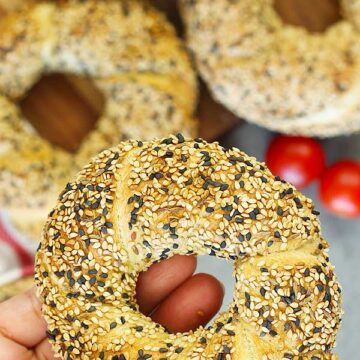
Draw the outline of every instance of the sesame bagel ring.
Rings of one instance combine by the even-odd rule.
[[[236,149],[227,150],[215,143],[211,144],[199,139],[193,141],[185,140],[181,134],[161,140],[143,142],[131,140],[103,152],[91,161],[63,191],[56,206],[49,216],[37,254],[35,279],[49,330],[49,337],[56,354],[65,359],[115,359],[119,360],[170,359],[303,360],[338,359],[332,352],[341,316],[341,292],[327,254],[328,243],[321,237],[319,221],[312,202],[287,183],[272,175],[266,166]],[[226,312],[220,314],[210,327],[186,333],[171,334],[140,312],[135,299],[135,289],[138,275],[154,263],[175,255],[206,254],[234,261],[236,282],[234,300]]]
[[[182,130],[191,137],[197,134],[197,126],[192,117],[195,107],[197,90],[196,79],[191,63],[183,45],[176,35],[175,30],[167,21],[164,16],[142,1],[88,0],[84,1],[64,1],[60,4],[45,2],[30,5],[1,19],[0,26],[0,209],[7,212],[18,230],[37,240],[49,209],[55,204],[55,196],[66,183],[66,179],[76,174],[92,155],[129,138],[150,139]],[[102,114],[95,128],[82,143],[75,154],[70,154],[42,139],[21,114],[14,101],[24,96],[28,90],[43,74],[51,72],[73,73],[91,78],[95,86],[103,93],[106,103]]]
[[[237,115],[259,125],[285,133],[325,137],[351,133],[360,130],[360,0],[340,0],[343,18],[323,33],[312,33],[301,27],[285,24],[274,8],[274,0],[181,0],[181,7],[183,18],[186,24],[188,45],[194,54],[199,71],[211,90],[214,97]]]

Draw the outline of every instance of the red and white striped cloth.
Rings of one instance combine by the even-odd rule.
[[[0,286],[5,285],[18,279],[27,276],[32,275],[34,271],[34,255],[38,244],[34,241],[27,239],[14,228],[6,212],[0,210]]]

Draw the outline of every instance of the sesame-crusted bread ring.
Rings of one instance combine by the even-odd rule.
[[[195,56],[198,69],[210,88],[214,97],[237,115],[257,124],[284,133],[326,137],[349,133],[360,130],[360,0],[340,0],[343,14],[343,19],[330,27],[323,33],[312,33],[301,27],[285,24],[274,8],[274,0],[181,0],[181,8],[186,27],[188,44]]]
[[[265,166],[237,149],[226,150],[216,143],[210,144],[200,139],[194,141],[186,140],[180,135],[150,142],[128,141],[100,154],[64,189],[54,210],[50,213],[37,254],[35,278],[49,330],[48,334],[56,354],[65,359],[83,359],[136,360],[153,359],[274,360],[323,360],[338,359],[331,353],[341,318],[341,291],[328,258],[326,241],[321,237],[319,221],[312,202],[287,183],[272,175]],[[171,334],[140,312],[135,299],[135,289],[138,275],[154,263],[174,255],[207,254],[234,261],[236,283],[234,301],[225,312],[220,314],[210,327],[186,333]]]
[[[102,1],[89,0],[62,2],[58,4],[48,2],[30,5],[1,19],[0,26],[0,208],[8,212],[11,219],[20,231],[37,240],[49,209],[55,205],[55,196],[66,183],[66,179],[77,173],[90,157],[105,149],[129,138],[150,139],[182,131],[190,136],[196,136],[197,126],[192,117],[195,106],[197,89],[196,78],[191,63],[183,45],[177,37],[174,29],[161,14],[146,3],[139,1],[116,0]],[[13,101],[24,96],[26,92],[42,74],[51,72],[71,73],[91,77],[96,87],[104,94],[106,101],[104,111],[95,128],[82,143],[75,154],[70,154],[42,139],[23,117]]]

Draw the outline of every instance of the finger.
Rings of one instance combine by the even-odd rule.
[[[23,360],[33,360],[33,353],[23,346],[18,344],[12,340],[9,339],[1,335],[0,336],[0,349],[1,359],[4,360],[20,359]]]
[[[60,360],[60,358],[56,357],[57,358],[54,357],[52,349],[48,339],[44,339],[40,344],[38,344],[34,350],[35,358],[41,360]]]
[[[172,332],[183,332],[195,329],[201,325],[205,326],[210,320],[219,310],[222,304],[224,293],[224,287],[217,279],[210,275],[206,274],[196,274],[185,282],[166,298],[156,310],[152,316],[153,320],[161,324],[167,329]]]
[[[15,342],[28,348],[34,347],[46,337],[46,324],[41,314],[41,307],[40,303],[36,297],[34,288],[33,289],[6,301],[0,304],[0,337],[6,338]]]
[[[141,312],[147,315],[151,313],[170,293],[185,281],[192,276],[196,268],[196,258],[192,256],[182,256],[176,255],[169,259],[153,265],[147,272],[140,274],[136,291],[137,301]]]
[[[1,360],[61,360],[58,358],[54,358],[52,350],[50,344],[46,338],[39,344],[38,344],[34,350],[30,350],[23,346],[7,338],[0,337],[0,348]]]

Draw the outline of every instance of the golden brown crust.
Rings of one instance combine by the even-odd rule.
[[[181,130],[190,137],[196,135],[197,127],[193,114],[196,103],[196,77],[187,54],[173,27],[168,23],[163,15],[141,1],[75,1],[71,0],[58,3],[46,2],[29,6],[2,19],[0,25],[0,207],[7,210],[17,227],[31,237],[37,240],[48,211],[55,202],[55,196],[66,183],[65,179],[74,175],[94,154],[129,138],[150,139],[167,135]],[[96,86],[102,91],[106,100],[105,109],[94,131],[84,140],[76,154],[69,154],[49,144],[32,130],[10,99],[21,97],[41,75],[43,71],[68,72],[92,77]]]
[[[312,34],[302,28],[284,24],[273,7],[273,0],[182,0],[181,7],[187,30],[188,45],[194,53],[198,69],[210,88],[215,98],[239,116],[268,128],[287,133],[322,136],[332,136],[360,130],[360,83],[359,30],[354,23],[359,21],[359,11],[351,11],[359,8],[359,1],[342,0],[343,7],[350,8],[343,19],[322,34]]]
[[[98,155],[63,191],[57,206],[50,214],[36,259],[36,281],[50,333],[50,338],[56,353],[70,359],[231,359],[305,360],[336,359],[331,354],[341,315],[341,299],[340,290],[327,255],[327,243],[320,235],[320,226],[313,203],[287,183],[272,175],[266,166],[236,149],[225,150],[216,143],[210,144],[200,139],[189,141],[178,135],[150,142],[128,141]],[[155,262],[175,255],[207,254],[235,261],[236,279],[235,302],[208,327],[184,334],[168,334],[165,329],[139,313],[135,298],[135,288],[138,274]]]

